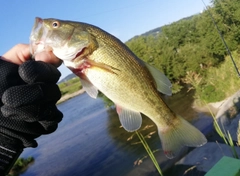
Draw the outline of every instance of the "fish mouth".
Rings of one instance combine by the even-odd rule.
[[[38,53],[42,52],[43,51],[51,51],[52,49],[48,43],[46,41],[47,37],[51,34],[50,30],[46,29],[48,28],[44,26],[43,19],[36,17],[35,20],[35,22],[30,35],[30,53],[31,53],[33,57]]]
[[[36,54],[45,51],[52,51],[55,56],[62,60],[74,61],[75,60],[81,60],[81,58],[85,56],[85,51],[87,47],[84,46],[80,47],[78,51],[75,51],[74,47],[69,49],[68,43],[72,36],[74,31],[74,29],[72,29],[72,33],[70,34],[69,35],[68,39],[63,41],[58,41],[57,39],[58,37],[54,38],[54,32],[49,26],[44,19],[37,17],[36,16],[35,20],[30,36],[30,52],[33,58],[34,58]]]

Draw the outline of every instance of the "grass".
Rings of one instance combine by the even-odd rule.
[[[207,102],[207,103],[220,101],[230,96],[235,92],[239,90],[239,81],[240,81],[237,73],[229,56],[228,55],[223,63],[217,67],[213,67],[207,68],[206,73],[206,75],[201,75],[199,72],[198,74],[194,72],[189,71],[184,81],[185,82],[192,85],[192,86],[196,91],[196,99],[201,100],[198,102]],[[240,54],[236,51],[232,53],[232,54],[234,58],[239,58]],[[240,69],[240,61],[239,59],[235,59],[236,64]]]
[[[238,140],[237,145],[240,146],[240,121],[239,121],[237,133],[237,142]]]
[[[226,57],[225,61],[219,67],[215,68],[210,68],[207,74],[207,78],[206,82],[209,84],[214,86],[217,93],[224,94],[224,97],[228,97],[232,95],[232,93],[237,91],[238,89],[239,91],[239,84],[236,84],[239,82],[239,78],[237,73],[233,66],[233,64],[230,58],[231,57]],[[240,55],[236,52],[233,52],[233,56],[234,58],[238,58],[239,56]],[[235,59],[236,64],[239,68],[240,64],[240,60],[239,59]]]
[[[152,150],[150,148],[142,134],[137,131],[135,132],[138,137],[139,138],[141,142],[148,154],[156,168],[158,172],[161,176],[163,176],[162,170],[161,169],[154,155]]]
[[[214,123],[213,122],[214,126],[214,127],[216,131],[219,135],[224,141],[226,145],[230,146],[232,153],[233,157],[237,159],[239,159],[238,155],[236,151],[234,143],[230,134],[228,130],[226,133],[225,129],[223,132],[219,125],[214,114],[213,114],[208,105],[207,105],[209,112],[210,112],[212,117],[213,117]],[[239,129],[238,130],[239,132]]]
[[[30,165],[34,162],[34,158],[33,157],[30,157],[26,158],[18,158],[14,165],[11,169],[8,175],[6,176],[18,176],[26,171]]]
[[[74,77],[76,78],[73,78],[67,81],[68,82],[63,82],[59,84],[58,85],[60,89],[62,96],[64,95],[73,93],[81,89],[82,87],[80,80],[78,77]]]

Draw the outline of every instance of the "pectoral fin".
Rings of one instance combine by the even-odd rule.
[[[86,78],[82,79],[84,78],[80,78],[80,80],[84,90],[88,93],[89,96],[96,99],[98,94],[98,89]]]
[[[88,68],[92,69],[96,68],[101,69],[105,71],[113,74],[117,74],[120,70],[109,65],[103,63],[92,61],[94,60],[89,60],[89,59],[85,61],[85,64],[89,65],[88,66]]]
[[[172,95],[172,91],[171,89],[172,85],[169,79],[162,73],[154,67],[150,65],[147,63],[145,63],[146,66],[152,75],[157,85],[157,90],[162,93],[170,96]]]
[[[133,111],[120,106],[116,105],[117,109],[117,113],[118,113],[121,124],[126,131],[132,132],[138,130],[141,126],[142,122],[142,118],[140,113],[138,112]]]

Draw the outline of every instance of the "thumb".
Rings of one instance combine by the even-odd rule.
[[[31,53],[30,55],[29,45],[25,44],[17,44],[2,56],[2,59],[9,62],[19,65],[28,60],[31,59]]]
[[[1,58],[6,61],[19,65],[20,65],[28,60],[32,59],[31,58],[31,55],[29,45],[25,44],[17,44],[2,56]],[[55,67],[59,67],[61,65],[62,61],[55,56],[51,51],[46,51],[36,54],[35,59],[37,61],[41,61],[54,65]]]

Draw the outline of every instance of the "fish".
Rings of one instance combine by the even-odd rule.
[[[199,147],[207,143],[206,137],[195,127],[183,118],[172,111],[162,99],[159,92],[168,95],[172,95],[171,89],[172,85],[169,79],[161,72],[154,67],[138,58],[125,44],[111,34],[96,26],[81,22],[62,20],[50,18],[44,19],[36,17],[35,22],[30,35],[30,49],[33,56],[45,50],[51,50],[55,56],[62,60],[65,65],[75,74],[79,77],[84,90],[93,98],[97,98],[99,90],[112,101],[115,103],[117,112],[122,126],[126,131],[133,132],[137,130],[141,127],[143,114],[152,120],[156,125],[164,153],[170,159],[176,156],[183,146]]]

